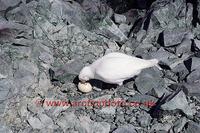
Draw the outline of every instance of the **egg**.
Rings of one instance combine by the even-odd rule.
[[[79,82],[78,87],[78,89],[82,92],[86,93],[92,91],[92,87],[90,83],[86,82],[85,83]]]

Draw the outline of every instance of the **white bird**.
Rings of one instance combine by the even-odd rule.
[[[106,83],[117,84],[121,86],[123,83],[123,81],[131,78],[139,74],[143,69],[155,66],[159,67],[158,64],[159,61],[157,59],[153,59],[147,60],[131,56],[122,53],[116,52],[112,52],[114,53],[110,53],[98,59],[90,65],[89,66],[85,66],[80,72],[79,76],[79,80],[84,83],[85,82],[91,79],[97,79],[106,82]]]

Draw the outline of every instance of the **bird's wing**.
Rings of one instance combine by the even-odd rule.
[[[136,66],[138,65],[134,63],[132,59],[128,58],[119,58],[113,57],[115,58],[107,58],[101,61],[96,69],[96,75],[101,78],[107,80],[114,79],[112,80],[122,79],[126,79],[131,77],[139,71],[141,70]]]
[[[123,58],[131,58],[133,57],[122,53],[116,52],[111,52],[113,53],[109,53],[104,56],[104,58],[116,57]]]

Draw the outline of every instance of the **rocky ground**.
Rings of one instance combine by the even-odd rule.
[[[42,132],[55,133],[129,133],[199,133],[200,127],[200,11],[200,0],[194,0],[106,0],[4,0],[0,0],[0,99],[0,133],[44,133]],[[162,71],[155,67],[146,69],[136,77],[125,82],[123,86],[115,86],[106,84],[99,81],[90,81],[93,85],[93,91],[89,93],[82,93],[77,89],[78,77],[79,71],[86,65],[91,63],[100,57],[112,51],[119,51],[131,55],[146,59],[158,58],[161,62]],[[72,106],[73,101],[90,100],[123,100],[127,102],[134,102],[144,103],[148,101],[154,102],[155,106],[138,105],[140,106],[108,106],[104,107],[92,106]],[[49,100],[60,100],[69,102],[70,106],[48,106],[45,102]]]

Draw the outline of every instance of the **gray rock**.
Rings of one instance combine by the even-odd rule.
[[[141,114],[140,113],[138,117],[137,115],[137,122],[141,125],[139,126],[144,127],[149,126],[150,122],[151,122],[151,118],[150,114],[149,114],[144,111],[142,111]]]
[[[0,115],[3,114],[4,114],[6,107],[6,101],[2,102],[0,104]]]
[[[178,109],[182,111],[187,115],[189,116],[193,116],[193,112],[191,108],[188,104],[186,97],[183,91],[180,91],[179,93],[175,95],[172,99],[162,105],[161,104],[161,108],[164,110],[167,110],[171,111],[169,110],[174,110]]]
[[[190,53],[191,51],[192,44],[192,40],[190,39],[193,39],[193,36],[189,34],[185,34],[183,39],[180,44],[176,47],[176,54],[181,55],[181,54]]]
[[[12,70],[11,72],[11,65],[10,67],[9,62],[7,62],[4,58],[5,54],[4,56],[0,54],[1,58],[0,59],[0,79],[2,79],[6,78],[10,75],[11,75]],[[7,54],[6,56],[8,56]]]
[[[114,17],[114,19],[116,23],[120,24],[121,23],[126,23],[126,16],[120,14],[116,14],[115,12]]]
[[[70,74],[78,75],[80,71],[83,67],[84,66],[82,61],[79,59],[75,60],[74,60],[68,63],[67,63],[62,66],[55,69],[55,76],[57,76],[62,75],[67,73]]]
[[[111,100],[112,95],[105,95],[98,97],[92,100],[98,101],[107,100],[107,102],[110,98]]]
[[[153,103],[154,104],[156,103],[158,99],[152,96],[148,95],[142,95],[137,93],[131,97],[128,98],[127,102],[131,103],[130,107],[133,108],[138,108],[138,107],[143,109],[147,111],[149,110]],[[136,103],[139,103],[139,105],[136,105]]]
[[[51,5],[51,12],[53,13],[61,19],[65,19],[69,22],[74,24],[80,27],[82,27],[86,28],[87,26],[85,22],[83,21],[86,21],[86,15],[85,17],[84,12],[82,8],[81,9],[81,5],[76,2],[65,4],[64,2],[60,1],[53,1]]]
[[[191,96],[198,96],[200,99],[200,90],[199,85],[200,87],[200,81],[196,81],[198,82],[187,83],[183,84],[184,86],[187,90],[187,94]]]
[[[52,64],[54,61],[54,59],[52,55],[46,52],[44,52],[40,54],[39,59],[48,64]]]
[[[199,133],[200,127],[200,125],[199,124],[192,121],[190,121],[187,123],[187,127],[184,133]]]
[[[135,127],[134,126],[130,124],[126,124],[126,125],[121,126],[117,128],[117,129],[112,132],[114,133],[136,133]]]
[[[61,127],[62,129],[66,130],[72,128],[74,128],[78,122],[78,120],[75,114],[71,112],[64,112],[63,115],[59,116],[59,118],[57,120],[57,125]]]
[[[199,20],[200,18],[200,13],[199,15],[200,9],[200,2],[198,1],[197,0],[197,4],[198,16]]]
[[[55,126],[52,119],[48,116],[45,114],[39,113],[38,116],[41,121],[41,122],[43,125],[44,126],[47,128],[49,128],[54,129],[55,127]]]
[[[175,55],[167,51],[162,47],[157,51],[155,52],[149,53],[150,57],[148,58],[155,58],[167,65],[169,66],[175,62],[177,58]]]
[[[40,113],[44,112],[44,109],[42,107],[42,99],[40,97],[36,97],[34,98],[28,102],[27,107],[28,110],[34,113]],[[24,115],[28,114],[27,113],[25,109]],[[46,105],[45,102],[44,105]]]
[[[116,113],[116,107],[110,106],[112,107],[105,107],[100,110],[100,113],[104,114],[113,115]]]
[[[125,13],[123,14],[126,16],[127,20],[127,22],[134,24],[137,20],[138,22],[138,20],[141,16],[144,17],[145,15],[145,10],[131,9],[129,10]],[[140,26],[137,27],[140,28]]]
[[[44,125],[43,124],[38,118],[34,117],[31,116],[28,120],[28,122],[31,126],[33,129],[40,129],[44,128]]]
[[[137,34],[137,41],[140,42],[144,39],[145,35],[147,34],[145,30],[140,30]]]
[[[139,43],[139,47],[138,45],[134,52],[134,55],[136,55],[140,56],[144,58],[146,57],[146,54],[147,56],[149,52],[148,52],[153,46],[153,45],[148,43],[142,44]],[[148,57],[149,57],[149,56],[148,55]]]
[[[0,124],[0,133],[13,133],[11,129],[10,129],[6,126],[1,123]]]
[[[196,39],[194,39],[195,46],[199,51],[200,49],[200,40]]]
[[[26,60],[18,60],[20,61],[16,61],[14,65],[14,68],[18,70],[14,73],[14,77],[17,78],[21,78],[28,75],[29,76],[31,74],[35,76],[37,76],[37,75],[39,71],[37,66],[34,62]]]
[[[55,78],[62,82],[70,81],[72,82],[74,78],[78,75],[79,75],[80,70],[82,69],[84,65],[83,66],[83,61],[82,61],[79,59],[75,60],[74,60],[70,62],[55,68]]]
[[[195,70],[196,69],[200,69],[200,64],[199,66],[200,62],[200,58],[194,57],[192,57],[191,60],[192,62],[191,67],[191,71]],[[189,58],[189,60],[190,60],[190,59]]]
[[[144,94],[151,91],[154,88],[163,88],[165,84],[164,80],[165,79],[161,78],[162,74],[158,69],[148,68],[150,69],[146,69],[144,70],[139,74],[135,80],[135,85],[137,86],[137,90],[143,94]]]
[[[183,117],[181,118],[174,123],[174,127],[173,128],[174,132],[178,132],[177,133],[182,131],[183,128],[187,122],[187,118],[185,117]]]
[[[115,123],[120,123],[124,124],[125,120],[124,115],[119,113],[119,115],[118,113],[115,119]]]
[[[167,133],[170,129],[172,125],[168,123],[164,124],[160,123],[157,123],[153,125],[152,124],[151,131],[166,131]],[[156,132],[156,133],[157,133],[158,132]]]
[[[1,12],[3,10],[5,10],[9,7],[14,6],[20,2],[20,0],[13,0],[15,1],[9,0],[2,0],[0,3],[1,3],[0,6],[1,4],[0,8]]]
[[[132,27],[132,25],[124,24],[123,23],[119,25],[119,28],[127,37]]]
[[[120,42],[124,42],[128,39],[127,38],[124,34],[114,23],[111,19],[106,19],[102,21],[103,25],[99,27],[100,31],[99,32],[104,35],[110,38],[112,38],[117,41]]]
[[[10,98],[14,92],[15,87],[13,81],[9,79],[2,79],[4,80],[0,80],[0,101],[2,101]]]
[[[165,28],[172,29],[179,27],[180,28],[185,27],[185,25],[189,25],[190,26],[192,20],[188,18],[190,18],[192,17],[191,13],[192,7],[188,6],[188,12],[186,12],[187,10],[186,4],[184,4],[185,2],[185,0],[170,1],[166,0],[161,0],[163,1],[156,1],[152,4],[151,9],[155,9],[154,10],[151,16],[152,25],[151,29]],[[189,21],[185,21],[185,14],[187,14],[187,20]]]
[[[180,28],[176,29],[172,29],[166,30],[163,32],[164,44],[165,47],[173,46],[178,44],[181,43],[181,42],[183,39],[186,32],[185,29],[181,29]]]
[[[186,23],[187,27],[192,27],[192,21],[191,21],[193,18],[193,8],[194,8],[192,3],[187,3],[186,8],[187,8],[186,13],[186,20],[185,25]]]
[[[109,133],[110,129],[110,125],[108,123],[104,122],[96,122],[92,121],[89,117],[85,116],[80,116],[79,119],[80,120],[77,126],[76,127],[77,130],[81,133],[86,133],[84,132],[88,133],[90,132],[105,133]]]
[[[177,65],[173,68],[172,67],[172,72],[173,72],[178,75],[179,79],[181,80],[185,79],[185,78],[189,73],[189,72],[185,65],[183,64],[185,63],[180,63]]]
[[[109,133],[110,129],[110,124],[109,124],[105,122],[95,122],[93,125],[93,131],[99,133]]]
[[[193,71],[187,76],[187,82],[190,82],[191,83],[196,81],[200,79],[200,69],[197,69]]]
[[[20,78],[18,78],[14,80],[15,82],[15,86],[18,90],[20,92],[24,94],[26,94],[28,90],[25,90],[28,88],[36,82],[36,78],[32,75],[28,75]]]
[[[14,82],[12,80],[8,79],[2,79],[4,80],[0,80],[0,115],[3,114],[4,114],[6,108],[7,102],[8,104],[8,99],[10,99],[15,93],[19,93],[14,91],[16,91],[15,89]]]

